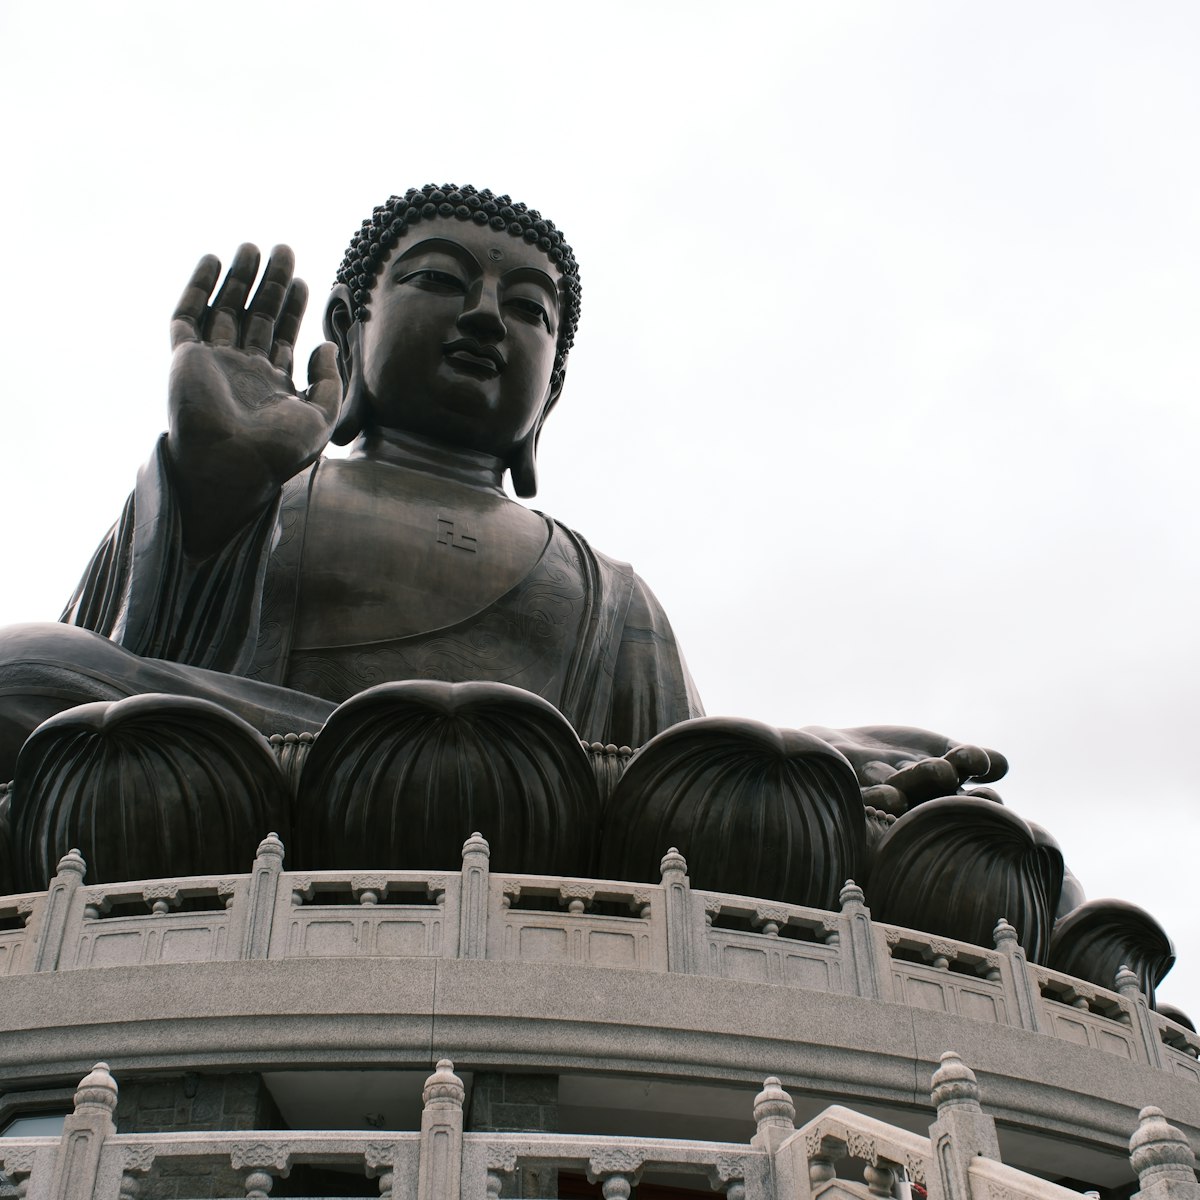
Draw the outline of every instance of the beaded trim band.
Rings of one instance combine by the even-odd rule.
[[[425,219],[451,218],[473,222],[520,238],[542,250],[563,276],[565,299],[556,351],[554,374],[559,381],[575,336],[581,308],[581,287],[575,254],[554,225],[532,209],[506,195],[497,196],[488,189],[478,190],[469,185],[427,185],[421,189],[410,189],[402,196],[392,195],[385,204],[377,207],[352,239],[337,273],[337,281],[351,289],[356,320],[367,321],[371,290],[393,245],[410,227]]]

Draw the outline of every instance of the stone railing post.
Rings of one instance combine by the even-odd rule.
[[[1114,988],[1123,998],[1130,1002],[1133,1009],[1132,1017],[1133,1023],[1139,1034],[1146,1062],[1157,1069],[1163,1069],[1162,1040],[1150,1010],[1147,998],[1141,990],[1138,976],[1127,965],[1121,965],[1116,973]]]
[[[113,1116],[117,1105],[118,1089],[106,1063],[101,1062],[81,1081],[74,1095],[74,1112],[65,1119],[50,1189],[45,1200],[92,1200],[96,1194],[97,1178],[105,1139],[116,1132]]]
[[[43,905],[32,968],[34,972],[52,971],[58,969],[68,922],[74,910],[76,897],[86,872],[86,865],[78,849],[72,849],[59,861],[56,874],[51,882]]]
[[[643,1162],[640,1155],[620,1148],[613,1148],[595,1153],[588,1159],[587,1178],[589,1183],[600,1183],[603,1200],[628,1200],[634,1188],[640,1180]]]
[[[843,938],[841,948],[844,974],[847,984],[853,987],[852,994],[871,1000],[881,999],[880,974],[870,913],[866,906],[863,890],[852,880],[847,880],[839,895],[839,906],[848,928],[848,937]]]
[[[1025,953],[1019,942],[1017,931],[1003,916],[994,929],[994,945],[1001,954],[1001,975],[1007,998],[1014,1007],[1019,1027],[1032,1032],[1041,1032],[1041,997],[1034,984]]]
[[[460,1200],[463,1141],[463,1109],[465,1090],[462,1080],[454,1073],[453,1064],[449,1059],[438,1060],[435,1073],[426,1080],[422,1095],[424,1105],[421,1120],[417,1200]]]
[[[1195,1156],[1184,1134],[1166,1121],[1163,1111],[1156,1107],[1145,1107],[1139,1114],[1139,1126],[1130,1139],[1130,1160],[1139,1182],[1139,1192],[1135,1193],[1134,1200],[1200,1200],[1200,1186],[1197,1182]]]
[[[459,907],[458,954],[459,958],[482,959],[487,957],[489,914],[490,845],[480,833],[476,832],[463,844]]]
[[[244,920],[242,954],[242,959],[266,959],[269,955],[279,883],[284,857],[284,847],[278,836],[272,832],[258,846],[249,882]]]
[[[288,1177],[291,1167],[291,1153],[287,1144],[258,1142],[234,1143],[230,1153],[230,1164],[232,1169],[239,1172],[245,1172],[243,1184],[247,1200],[266,1200],[273,1188],[276,1177]]]
[[[795,1108],[788,1093],[782,1088],[780,1079],[771,1075],[764,1080],[763,1088],[755,1097],[753,1108],[756,1131],[751,1140],[751,1146],[762,1149],[773,1155],[786,1140],[794,1134]]]
[[[937,1117],[929,1129],[934,1168],[930,1181],[930,1200],[970,1200],[971,1192],[968,1171],[971,1161],[978,1156],[1000,1162],[1000,1155],[994,1120],[982,1111],[978,1084],[975,1075],[953,1051],[941,1055],[940,1064],[931,1079],[931,1098],[937,1110]]]
[[[660,861],[660,871],[663,894],[667,949],[667,970],[676,973],[698,973],[699,961],[704,954],[703,943],[697,942],[691,891],[685,857],[672,846]]]

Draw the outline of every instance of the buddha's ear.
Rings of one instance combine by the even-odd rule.
[[[362,430],[366,415],[361,378],[361,323],[353,318],[352,294],[344,284],[338,284],[332,290],[325,307],[323,329],[326,339],[334,343],[338,351],[337,363],[344,390],[342,406],[331,439],[336,445],[344,445],[353,440]]]
[[[352,296],[347,286],[343,284],[336,284],[332,290],[326,303],[323,320],[323,330],[325,338],[336,345],[338,350],[338,366],[344,386],[348,384],[350,369],[351,345],[350,331],[354,322]]]

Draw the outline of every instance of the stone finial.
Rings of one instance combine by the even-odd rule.
[[[1129,1142],[1131,1164],[1138,1177],[1141,1192],[1146,1192],[1153,1183],[1175,1181],[1195,1186],[1195,1156],[1185,1135],[1177,1128],[1166,1121],[1163,1110],[1150,1106],[1142,1109],[1139,1115],[1139,1124]]]
[[[450,1104],[461,1108],[465,1100],[465,1089],[462,1079],[455,1074],[453,1061],[447,1059],[440,1059],[434,1072],[426,1081],[422,1093],[423,1104],[427,1107],[435,1103]]]
[[[940,1065],[931,1078],[931,1099],[941,1115],[944,1110],[956,1108],[980,1112],[980,1091],[975,1074],[954,1051],[947,1051],[940,1056]]]
[[[463,859],[472,854],[478,854],[490,859],[490,846],[487,840],[478,832],[473,832],[463,845],[462,852]]]
[[[763,1088],[754,1099],[753,1114],[760,1134],[768,1128],[784,1129],[790,1132],[794,1129],[795,1107],[789,1095],[782,1087],[779,1077],[769,1076],[764,1081]]]
[[[270,832],[260,843],[256,852],[256,858],[273,857],[277,858],[282,862],[285,852],[284,845],[276,832]]]
[[[82,879],[86,873],[86,864],[78,848],[72,848],[60,859],[55,873],[60,874],[75,873]]]
[[[863,889],[852,880],[847,880],[839,893],[839,906],[843,909],[852,904],[857,904],[861,905],[865,903],[865,897]]]
[[[110,1072],[107,1063],[100,1062],[95,1065],[90,1073],[82,1079],[74,1095],[74,1110],[76,1114],[112,1113],[116,1110],[118,1095],[118,1086]]]
[[[671,872],[686,874],[687,870],[687,864],[684,857],[677,848],[671,847],[660,861],[660,874],[664,876]]]
[[[1139,976],[1127,964],[1121,964],[1116,972],[1114,984],[1114,990],[1123,995],[1130,991],[1135,992],[1140,992],[1141,988]]]
[[[1001,917],[995,927],[993,934],[994,945],[1000,949],[1002,942],[1018,942],[1018,934],[1016,929],[1005,917]]]

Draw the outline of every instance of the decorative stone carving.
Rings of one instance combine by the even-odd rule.
[[[382,1168],[392,1168],[395,1164],[395,1144],[388,1142],[370,1142],[364,1149],[364,1163],[369,1172],[376,1173]]]
[[[92,879],[98,882],[134,879],[238,872],[247,846],[255,844],[268,829],[286,827],[288,813],[284,781],[266,740],[244,721],[207,700],[146,694],[119,701],[83,705],[45,721],[25,743],[18,758],[12,800],[13,833],[19,889],[36,890],[53,871],[54,864],[70,845],[81,847]]]
[[[493,870],[584,875],[591,872],[599,801],[588,760],[567,721],[549,704],[535,695],[501,684],[418,681],[379,685],[349,700],[331,715],[303,767],[297,802],[297,864],[310,867],[458,870],[461,864],[463,840],[476,828],[488,831]]]
[[[237,1142],[231,1147],[230,1160],[232,1168],[236,1170],[243,1170],[247,1168],[271,1168],[276,1174],[287,1175],[290,1169],[291,1149],[287,1142],[270,1143],[262,1142]]]
[[[845,1141],[847,1153],[851,1157],[860,1159],[873,1166],[877,1164],[879,1158],[877,1145],[874,1139],[856,1131],[848,1131]]]
[[[749,1167],[749,1160],[746,1155],[722,1154],[717,1157],[708,1172],[711,1184],[715,1188],[725,1185],[735,1180],[745,1180]]]
[[[35,1151],[28,1148],[13,1148],[5,1149],[0,1140],[0,1162],[3,1166],[4,1173],[11,1177],[31,1175],[35,1161]]]
[[[1153,1007],[1155,990],[1175,961],[1174,946],[1164,930],[1150,914],[1133,904],[1113,899],[1101,899],[1084,903],[1055,924],[1046,965],[1056,970],[1110,989],[1118,967],[1126,964],[1137,976],[1140,988]]]
[[[1139,1124],[1129,1142],[1131,1164],[1137,1174],[1141,1192],[1149,1195],[1152,1185],[1169,1183],[1186,1184],[1188,1190],[1178,1192],[1186,1196],[1196,1188],[1196,1158],[1186,1137],[1177,1127],[1168,1123],[1162,1109],[1149,1105],[1139,1112]],[[1163,1195],[1171,1195],[1171,1189],[1163,1188]]]
[[[642,1156],[620,1148],[605,1148],[589,1156],[587,1173],[590,1181],[594,1181],[607,1175],[616,1174],[631,1176],[640,1170],[643,1164]]]
[[[487,1146],[486,1157],[486,1167],[488,1171],[510,1173],[516,1170],[518,1159],[516,1148],[510,1145],[501,1145],[493,1143]]]
[[[992,800],[952,797],[925,802],[900,818],[880,843],[868,886],[873,916],[878,920],[979,945],[989,945],[996,922],[1003,916],[1013,924],[1030,961],[1043,962],[1049,950],[1050,930],[1063,879],[1062,855],[1056,843],[1044,832]]]
[[[659,877],[658,847],[677,845],[687,850],[689,875],[695,887],[826,908],[832,907],[842,881],[858,873],[865,847],[861,799],[853,771],[843,757],[824,741],[800,731],[774,729],[754,721],[725,718],[703,718],[681,723],[659,735],[639,751],[614,791],[601,848],[601,874],[606,877],[653,881]]]
[[[154,1147],[150,1145],[138,1145],[125,1148],[124,1165],[123,1170],[128,1173],[135,1172],[144,1174],[150,1171],[155,1159]]]
[[[425,1082],[422,1093],[423,1104],[427,1107],[435,1103],[452,1105],[461,1108],[465,1100],[465,1088],[461,1078],[455,1074],[453,1062],[448,1059],[442,1059],[437,1062],[435,1071]]]
[[[947,1051],[940,1056],[939,1066],[931,1078],[931,1100],[940,1112],[953,1108],[962,1108],[977,1112],[980,1108],[980,1091],[975,1074],[955,1052]]]
[[[76,1114],[111,1114],[115,1112],[118,1098],[118,1088],[115,1080],[111,1074],[107,1063],[99,1062],[92,1069],[80,1082],[74,1094],[74,1110]]]

